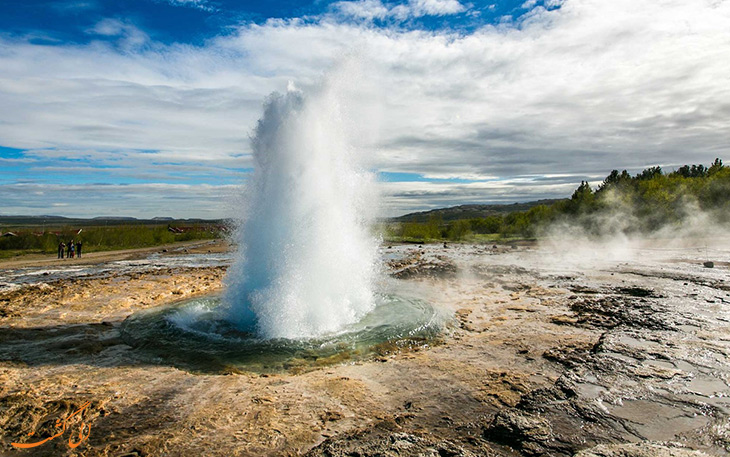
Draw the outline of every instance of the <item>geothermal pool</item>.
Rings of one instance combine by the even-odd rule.
[[[253,332],[243,331],[227,319],[228,311],[218,296],[191,299],[162,308],[138,312],[126,319],[121,326],[121,336],[125,343],[136,349],[140,359],[152,363],[163,361],[189,370],[202,372],[249,371],[265,373],[286,371],[299,371],[331,364],[359,360],[406,350],[428,346],[438,336],[446,317],[427,302],[417,298],[394,295],[379,295],[376,300],[376,306],[360,320],[344,327],[339,331],[311,338],[264,338]]]

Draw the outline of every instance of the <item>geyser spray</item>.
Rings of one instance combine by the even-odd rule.
[[[291,87],[283,94],[273,94],[268,98],[252,139],[255,168],[252,178],[245,186],[242,221],[238,233],[239,257],[227,275],[225,299],[229,308],[229,318],[240,327],[253,330],[264,338],[304,338],[335,332],[357,321],[374,307],[373,285],[377,244],[369,229],[373,213],[373,176],[362,165],[348,135],[347,120],[343,114],[341,86],[335,80],[305,94]]]

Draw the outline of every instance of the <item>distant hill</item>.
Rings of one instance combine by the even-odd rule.
[[[163,217],[148,219],[139,219],[132,217],[106,216],[90,218],[69,218],[61,216],[46,215],[44,216],[20,216],[0,216],[0,225],[6,226],[25,227],[48,226],[89,226],[112,225],[158,225],[172,223],[183,223],[187,224],[204,223],[220,224],[224,221],[219,220],[191,219],[178,219]]]
[[[111,221],[135,221],[138,219],[133,217],[115,216],[98,216],[100,217],[96,217],[92,218],[92,220],[99,221],[99,220],[104,221],[106,220]],[[156,218],[151,219],[155,221]]]
[[[49,215],[35,216],[13,215],[15,216],[0,216],[0,224],[7,225],[32,225],[32,226],[45,224],[50,225],[65,225],[73,223],[75,219],[70,219],[65,217]]]
[[[412,213],[390,219],[391,221],[398,222],[426,222],[432,217],[439,217],[445,222],[462,219],[468,219],[481,218],[493,215],[502,215],[517,211],[526,211],[533,207],[540,205],[549,205],[564,199],[545,199],[529,202],[509,204],[494,204],[490,205],[472,204]]]

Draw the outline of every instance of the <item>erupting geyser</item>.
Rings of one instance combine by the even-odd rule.
[[[339,331],[359,320],[375,307],[373,287],[377,242],[369,232],[371,217],[372,175],[361,167],[351,143],[337,88],[328,84],[308,96],[290,86],[286,94],[273,94],[266,102],[263,117],[259,120],[252,142],[255,164],[254,177],[246,184],[239,237],[239,258],[228,273],[225,297],[229,317],[239,328],[253,330],[262,337],[295,339],[319,336]]]
[[[339,77],[313,92],[302,93],[290,87],[286,94],[270,95],[252,140],[255,165],[254,175],[246,184],[242,199],[238,257],[228,272],[224,295],[213,295],[138,312],[126,319],[120,328],[124,342],[137,349],[138,357],[157,364],[160,360],[188,369],[218,372],[229,370],[231,366],[262,372],[276,372],[364,358],[376,353],[383,342],[402,347],[422,346],[440,331],[444,316],[420,298],[397,295],[389,281],[377,281],[377,240],[370,232],[375,199],[373,176],[361,163],[362,155],[353,145],[370,115],[357,117],[357,125],[345,116],[347,101],[357,101],[358,108],[369,103],[349,86],[338,85],[352,80]]]

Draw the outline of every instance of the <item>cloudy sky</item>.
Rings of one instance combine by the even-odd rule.
[[[730,0],[502,0],[480,1],[454,0],[280,0],[258,1],[206,0],[3,0],[0,4],[0,214],[219,217],[230,215],[229,196],[237,193],[253,169],[249,139],[268,93],[285,90],[290,81],[303,88],[313,85],[344,60],[355,57],[364,69],[352,83],[366,88],[379,107],[362,118],[376,130],[362,146],[384,192],[383,214],[392,215],[447,205],[522,201],[568,196],[581,180],[598,181],[614,168],[635,172],[655,164],[670,169],[686,163],[706,163],[718,157],[730,160]]]

